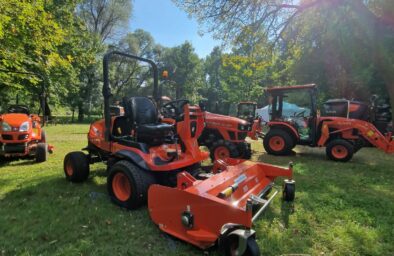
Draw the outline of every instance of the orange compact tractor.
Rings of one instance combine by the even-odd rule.
[[[245,140],[252,128],[251,122],[235,117],[227,116],[204,111],[204,118],[206,126],[205,127],[202,134],[198,140],[200,146],[206,146],[209,150],[212,161],[219,159],[230,158],[228,157],[235,158],[250,159],[251,155],[251,144],[245,141]]]
[[[0,157],[4,159],[27,158],[35,158],[37,162],[43,162],[47,160],[48,152],[52,153],[52,147],[46,143],[45,133],[41,126],[40,122],[41,120],[39,116],[34,114],[30,114],[29,110],[26,106],[20,105],[13,105],[8,108],[8,112],[0,115]]]
[[[277,155],[288,155],[297,144],[302,145],[325,147],[328,158],[332,160],[345,162],[350,160],[354,154],[367,142],[388,153],[394,153],[394,143],[390,132],[384,135],[372,124],[366,121],[344,117],[328,116],[319,116],[317,109],[317,88],[315,84],[309,85],[293,86],[269,88],[265,91],[269,99],[271,120],[268,124],[269,130],[265,136],[264,141],[264,147],[267,153]]]
[[[151,99],[144,97],[132,97],[123,99],[124,115],[111,115],[110,101],[112,97],[109,81],[109,62],[114,55],[129,58],[150,64],[154,75],[153,97],[157,100],[158,75],[155,63],[150,60],[119,52],[110,52],[105,55],[103,63],[104,69],[104,119],[92,123],[88,135],[88,146],[84,149],[88,153],[74,152],[67,154],[64,160],[64,170],[67,180],[74,182],[82,182],[88,178],[90,164],[97,162],[104,162],[108,165],[107,188],[113,203],[128,209],[135,209],[148,201],[148,211],[152,219],[162,231],[204,249],[219,243],[226,255],[259,255],[259,250],[255,241],[255,231],[251,230],[253,221],[263,212],[278,192],[273,185],[274,179],[279,176],[289,177],[284,186],[283,196],[286,201],[293,201],[295,194],[295,184],[292,178],[292,168],[283,168],[261,163],[230,159],[218,161],[210,173],[200,171],[200,162],[208,157],[207,153],[200,151],[197,140],[202,132],[204,124],[203,114],[199,106],[190,106],[187,100],[172,101],[164,105],[173,117],[160,120],[156,106]]]
[[[206,125],[204,130],[198,141],[200,145],[208,147],[210,154],[212,160],[219,159],[224,159],[229,157],[233,158],[250,159],[252,154],[251,144],[246,141],[246,136],[256,141],[261,135],[261,130],[260,119],[256,117],[255,113],[257,104],[250,102],[240,102],[237,107],[237,117],[227,116],[206,111],[204,113],[204,117]]]

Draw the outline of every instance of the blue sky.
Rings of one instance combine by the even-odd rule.
[[[154,38],[156,43],[158,43],[164,46],[171,47],[179,45],[186,41],[191,42],[194,47],[197,54],[202,58],[210,53],[214,46],[220,45],[220,41],[214,40],[210,35],[206,34],[202,37],[198,35],[198,25],[196,21],[188,17],[187,13],[176,7],[171,0],[134,0],[133,15],[129,25],[129,30],[142,29],[148,31]]]

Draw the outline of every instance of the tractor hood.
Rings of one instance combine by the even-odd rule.
[[[250,124],[248,121],[235,117],[234,117],[223,115],[207,112],[204,113],[205,120],[207,127],[213,127],[217,126],[231,128],[237,129],[241,126],[246,128],[241,129],[243,130],[248,130]]]
[[[0,122],[4,122],[8,123],[11,127],[19,128],[24,122],[30,122],[30,118],[29,116],[25,114],[15,113],[11,113],[7,114],[4,114],[0,116]]]

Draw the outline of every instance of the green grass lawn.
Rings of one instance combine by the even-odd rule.
[[[150,220],[145,206],[136,211],[126,211],[112,204],[107,196],[104,164],[95,164],[88,182],[81,184],[72,184],[65,181],[63,171],[63,157],[67,152],[78,150],[86,145],[86,135],[89,125],[59,125],[46,128],[48,141],[55,146],[55,150],[46,163],[39,164],[29,161],[18,161],[0,166],[0,255],[199,255],[203,254],[196,248],[162,233]],[[326,160],[324,149],[296,148],[297,154],[290,157],[277,157],[269,156],[263,151],[260,141],[253,144],[254,154],[252,159],[280,165],[284,165],[293,160],[297,187],[296,199],[294,205],[283,203],[278,196],[269,208],[255,224],[259,245],[263,255],[301,254],[320,255],[394,255],[394,157],[372,148],[361,149],[349,163],[338,163]]]

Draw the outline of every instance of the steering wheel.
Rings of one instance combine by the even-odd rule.
[[[183,106],[189,103],[189,101],[184,99],[179,99],[181,100],[177,100],[171,101],[167,103],[162,106],[161,111],[162,115],[167,118],[171,118],[177,120],[181,120],[183,117],[184,113],[183,112]]]
[[[294,113],[296,114],[293,116],[298,117],[304,117],[304,115],[306,111],[307,110],[304,110],[298,113]]]
[[[21,105],[13,105],[8,108],[8,113],[21,113],[29,115],[29,111],[28,107]]]

